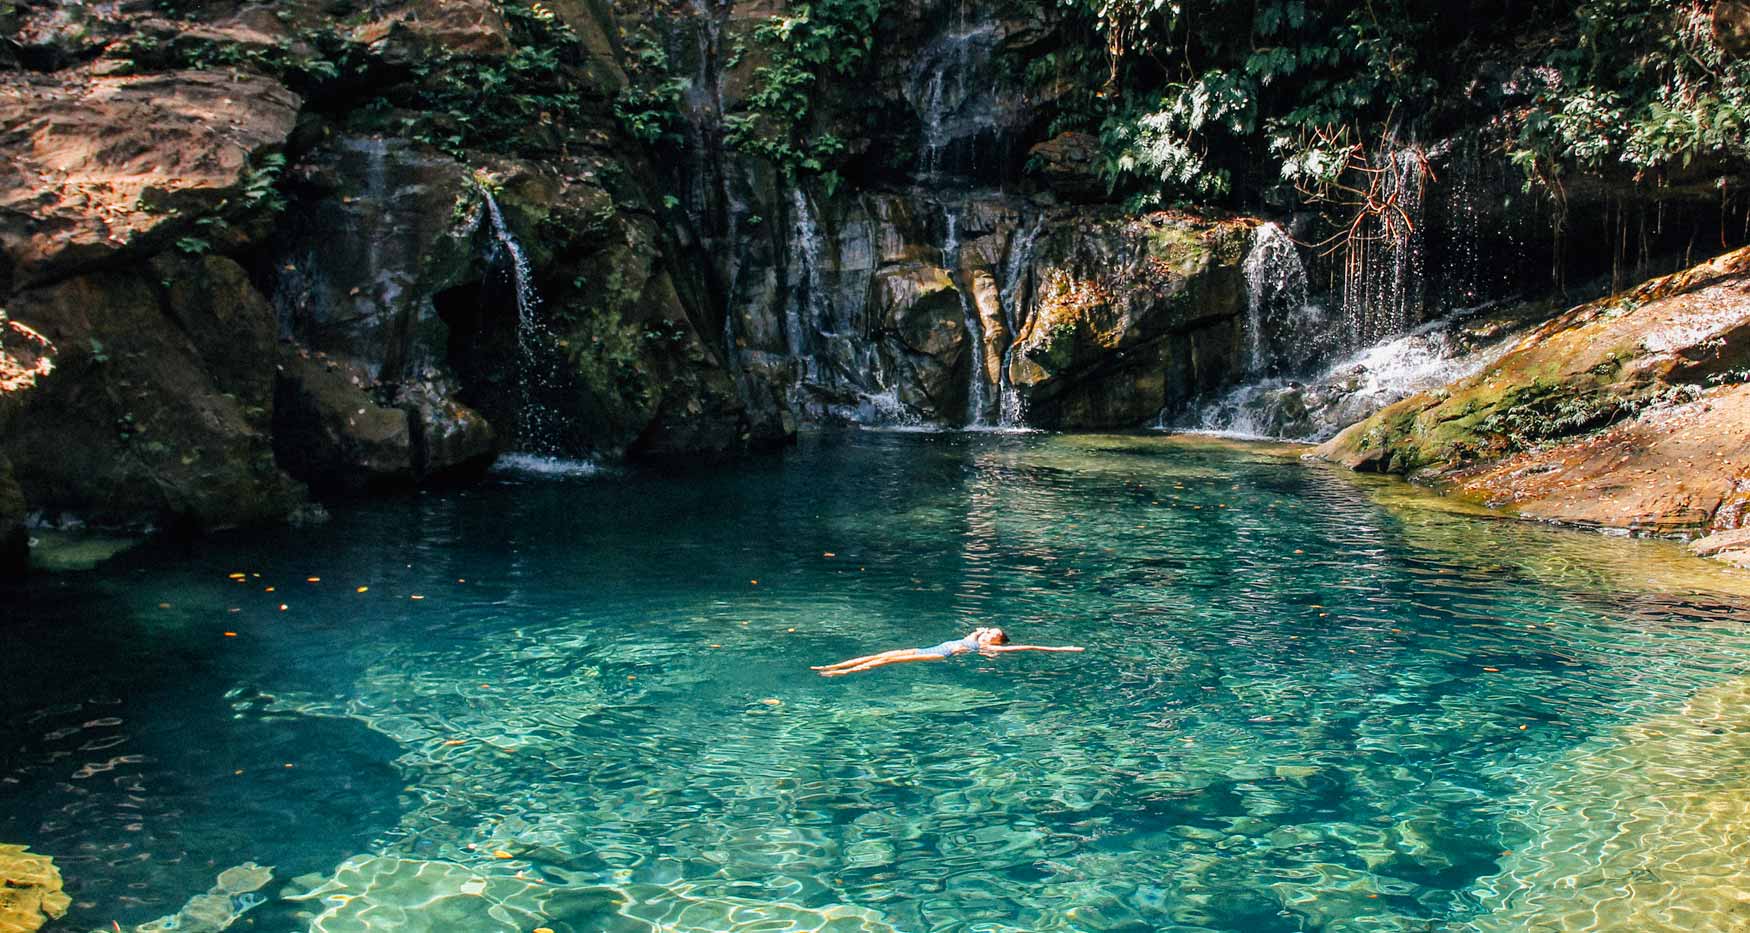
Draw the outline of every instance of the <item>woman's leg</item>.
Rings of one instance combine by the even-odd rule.
[[[822,675],[830,677],[862,672],[890,664],[944,660],[944,656],[933,652],[924,652],[913,648],[902,651],[889,652],[874,657],[858,665],[840,669],[821,670]]]
[[[878,659],[905,654],[916,649],[897,649],[872,655],[864,656],[843,661],[828,665],[816,666],[809,668],[817,671],[826,671],[852,668]]]

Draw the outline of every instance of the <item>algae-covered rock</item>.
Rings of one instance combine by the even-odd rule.
[[[32,933],[50,921],[64,916],[71,900],[63,893],[61,876],[50,857],[31,853],[24,846],[0,844],[0,931],[7,933]]]
[[[1239,316],[1245,306],[1242,262],[1252,223],[1239,220],[1209,220],[1189,215],[1162,213],[1131,221],[1115,219],[1054,230],[1038,264],[1037,307],[1018,335],[1008,368],[1009,379],[1027,399],[1030,422],[1044,427],[1091,428],[1134,426],[1150,421],[1164,409],[1223,383],[1240,369]]]
[[[1650,281],[1623,294],[1579,307],[1528,335],[1486,370],[1443,389],[1405,399],[1344,432],[1318,450],[1318,455],[1357,469],[1408,474],[1479,501],[1509,507],[1526,517],[1661,533],[1687,533],[1733,529],[1744,522],[1750,484],[1750,387],[1743,385],[1750,368],[1750,250],[1739,250],[1677,274]]]

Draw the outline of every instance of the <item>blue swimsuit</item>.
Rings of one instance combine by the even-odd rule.
[[[916,649],[921,653],[946,658],[962,653],[967,653],[978,649],[978,639],[974,636],[970,635],[959,639],[948,641],[932,647]]]

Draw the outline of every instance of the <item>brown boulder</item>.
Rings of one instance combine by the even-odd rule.
[[[248,186],[262,170],[261,158],[284,144],[295,123],[302,100],[270,79],[214,72],[186,71],[139,77],[50,76],[19,73],[0,74],[0,252],[17,288],[45,281],[130,252],[142,256],[164,249],[179,237],[196,235],[196,220],[219,213],[244,214],[254,210]]]
[[[415,466],[421,479],[464,478],[484,470],[496,455],[496,435],[491,425],[477,412],[453,400],[434,396],[404,403],[411,429]]]
[[[165,257],[152,267],[94,273],[16,295],[10,309],[14,317],[55,343],[54,369],[31,389],[0,397],[7,429],[0,437],[0,445],[31,508],[76,513],[96,523],[130,525],[170,520],[210,529],[282,519],[299,499],[297,488],[274,467],[268,436],[272,400],[262,373],[273,365],[273,314],[234,261],[222,258]]]
[[[486,0],[413,0],[354,30],[354,38],[391,63],[410,64],[441,53],[488,58],[502,57],[510,53],[512,46],[504,16],[497,5]]]
[[[952,421],[961,417],[966,406],[967,373],[970,357],[962,295],[944,268],[921,263],[906,263],[881,270],[875,279],[878,318],[890,336],[885,342],[899,376],[899,401],[927,418]]]
[[[299,351],[285,354],[279,367],[275,398],[274,447],[280,466],[318,491],[356,494],[375,488],[411,485],[417,477],[412,430],[407,411],[378,404],[365,388],[372,384],[361,368],[333,360],[313,357]]]

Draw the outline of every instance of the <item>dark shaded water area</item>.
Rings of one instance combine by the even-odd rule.
[[[1742,577],[1680,557],[1673,547],[1427,510],[1397,489],[1261,449],[1197,438],[865,433],[812,437],[791,453],[727,470],[548,476],[504,472],[478,488],[350,505],[321,527],[221,535],[184,551],[139,549],[89,573],[42,577],[12,595],[0,679],[0,839],[56,856],[76,905],[60,929],[127,928],[171,915],[234,864],[273,866],[274,881],[235,902],[236,929],[1131,931],[1424,930],[1458,928],[1524,899],[1537,871],[1512,859],[1551,834],[1557,778],[1602,737],[1741,678],[1750,658]],[[807,666],[888,648],[932,644],[995,623],[1023,642],[1087,645],[1087,654],[958,659],[824,681]]]

